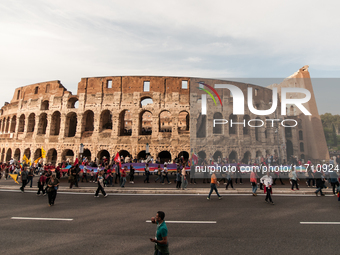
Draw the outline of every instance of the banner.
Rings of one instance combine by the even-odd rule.
[[[41,156],[42,154],[41,158],[46,158],[46,152],[43,148],[42,146],[41,148]]]

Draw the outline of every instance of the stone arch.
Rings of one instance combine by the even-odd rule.
[[[261,134],[260,129],[262,127],[255,127],[255,140],[257,141],[261,141],[261,137],[260,132]],[[261,118],[258,117],[256,118],[257,122],[256,120],[254,125],[254,122],[252,125],[256,126],[260,125],[257,123],[262,121]]]
[[[299,140],[303,140],[303,131],[301,129],[299,132]]]
[[[153,99],[150,97],[142,97],[140,103],[140,107],[142,107],[148,105],[153,104]]]
[[[15,133],[16,125],[16,119],[17,119],[15,114],[12,118],[10,130],[11,133]]]
[[[97,157],[101,163],[102,159],[103,161],[103,157],[106,157],[108,163],[110,163],[110,153],[106,150],[102,150],[98,152]]]
[[[152,113],[149,111],[145,110],[140,113],[140,135],[151,135],[152,133]]]
[[[286,143],[286,147],[287,161],[290,161],[291,157],[292,157],[294,152],[293,149],[293,145],[291,141],[289,140],[287,140]]]
[[[249,119],[250,121],[250,116],[248,115],[246,115],[244,116],[245,126],[243,126],[243,135],[250,135],[250,130],[248,124]]]
[[[237,122],[238,117],[237,116],[237,115],[230,114],[229,119],[229,134],[233,134],[231,135],[237,134],[237,125],[232,125],[231,127],[231,123],[233,123]]]
[[[47,122],[47,114],[45,113],[41,113],[39,117],[38,127],[36,128],[38,128],[37,133],[37,135],[42,135],[46,134]]]
[[[42,156],[41,149],[39,148],[35,150],[33,161],[34,161],[41,157]]]
[[[262,152],[259,150],[257,151],[256,152],[256,158],[261,157],[263,156]]]
[[[243,163],[248,164],[249,163],[251,159],[251,155],[250,151],[246,151],[244,154],[242,161]]]
[[[218,124],[217,125],[216,124],[214,128],[213,126],[213,134],[222,134],[222,130],[223,126],[224,125]],[[223,117],[221,113],[219,112],[215,112],[213,116],[213,119],[223,119]]]
[[[171,153],[168,151],[162,151],[158,154],[158,158],[160,159],[161,164],[163,164],[164,162],[168,162],[170,161],[171,163]]]
[[[234,163],[238,161],[238,158],[237,153],[234,149],[229,155],[229,161],[230,163]]]
[[[50,135],[54,135],[55,136],[59,135],[60,131],[61,115],[59,111],[55,111],[52,115],[50,130]]]
[[[7,119],[5,132],[8,133],[9,133],[9,127],[10,121],[10,117],[7,118]]]
[[[48,100],[44,100],[41,104],[41,110],[49,110],[49,101]]]
[[[18,132],[20,133],[24,132],[25,126],[25,116],[26,115],[22,114],[19,119],[19,123]]]
[[[82,132],[86,132],[91,133],[91,136],[94,129],[94,112],[92,110],[88,110],[84,112],[82,124]]]
[[[73,150],[69,149],[65,149],[62,153],[62,159],[63,161],[67,161],[67,160],[72,163],[73,161],[74,163],[74,154]]]
[[[66,115],[65,128],[65,137],[74,137],[76,133],[77,127],[77,114],[75,112],[71,112]]]
[[[24,155],[29,159],[31,158],[31,152],[30,148],[26,148],[24,151]]]
[[[132,132],[132,124],[131,113],[130,111],[125,109],[126,110],[121,111],[119,115],[119,135],[122,136],[131,136]]]
[[[206,115],[203,115],[200,113],[197,119],[196,126],[196,137],[199,138],[205,138],[206,136]]]
[[[35,114],[33,113],[31,113],[28,118],[28,120],[27,133],[34,132],[35,126]]]
[[[131,155],[128,151],[124,150],[120,150],[119,152],[119,156],[123,156],[124,158]]]
[[[51,149],[47,152],[47,162],[51,162],[53,166],[54,165],[57,163],[57,150],[53,148]]]
[[[304,152],[304,143],[302,142],[300,142],[300,152]]]
[[[190,116],[188,112],[186,111],[182,111],[179,113],[178,120],[178,131],[179,133],[187,131],[189,131],[190,125]]]
[[[198,165],[201,165],[206,158],[206,154],[205,151],[200,151],[197,153],[198,159],[199,157],[198,161]]]
[[[222,154],[222,152],[221,151],[217,151],[213,154],[213,158],[214,162],[218,162],[220,156],[221,161],[223,157]]]
[[[13,159],[14,159],[18,161],[20,161],[20,150],[21,149],[17,148],[14,153]]]
[[[5,148],[3,148],[1,154],[1,162],[4,162],[5,156]]]
[[[303,154],[301,154],[300,157],[302,162],[304,163],[305,159],[305,155]]]
[[[189,157],[189,153],[186,151],[182,151],[178,154],[178,158],[180,158],[182,155],[184,159],[186,161],[188,161]]]
[[[159,132],[172,132],[172,119],[170,111],[166,110],[162,110],[159,114]]]
[[[69,98],[67,104],[67,108],[72,109],[77,109],[78,107],[78,103],[77,105],[78,101],[78,98],[74,97],[70,97],[72,98]]]
[[[12,149],[10,148],[8,148],[6,155],[6,160],[7,162],[11,160],[12,156]]]
[[[140,159],[144,159],[142,160],[146,159],[146,152],[147,151],[144,150],[140,151],[137,155],[137,159],[139,160]]]
[[[101,112],[100,117],[100,128],[99,132],[101,132],[105,130],[112,130],[112,115],[110,111],[109,110],[105,110]]]
[[[89,149],[85,149],[82,156],[87,158],[88,160],[89,163],[91,160],[91,155],[92,155],[90,150]]]

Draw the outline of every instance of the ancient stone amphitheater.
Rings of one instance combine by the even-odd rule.
[[[122,156],[131,155],[138,158],[145,158],[148,151],[154,158],[158,157],[163,161],[170,160],[182,156],[188,158],[191,150],[203,157],[219,157],[246,161],[270,154],[279,154],[282,159],[294,155],[304,159],[309,158],[320,160],[328,158],[328,153],[320,119],[316,106],[314,95],[306,107],[312,112],[312,118],[302,115],[295,109],[288,109],[290,117],[300,122],[297,128],[251,129],[241,127],[231,128],[226,125],[214,128],[206,124],[204,138],[197,132],[203,127],[198,104],[202,93],[194,91],[190,86],[202,81],[212,85],[217,82],[226,83],[222,81],[184,77],[126,76],[121,77],[100,77],[82,78],[78,85],[77,95],[73,95],[58,81],[43,82],[17,88],[10,103],[5,103],[0,112],[0,137],[1,161],[8,161],[12,158],[20,161],[24,155],[33,161],[41,156],[42,146],[47,154],[45,162],[60,162],[68,159],[73,162],[79,156],[81,144],[85,147],[81,154],[91,160],[100,159],[104,156],[110,160],[118,152]],[[209,107],[207,123],[213,118],[239,118],[254,119],[259,117],[247,112],[242,116],[232,116],[232,98],[230,93],[223,93],[222,98],[224,107],[217,108]],[[243,83],[235,83],[246,95],[247,87],[252,86],[257,89],[254,102],[259,109],[265,109],[272,96],[271,89]],[[277,87],[292,85],[312,90],[308,71],[305,66]],[[298,78],[304,78],[302,83]]]

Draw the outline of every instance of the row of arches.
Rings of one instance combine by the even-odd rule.
[[[46,134],[48,125],[48,115],[44,112],[38,116],[34,113],[29,114],[27,121],[25,114],[21,114],[18,121],[16,116],[4,118],[0,120],[0,131],[3,133],[15,133],[17,122],[18,122],[18,133],[23,133],[27,124],[27,133],[33,133],[37,128],[37,135],[42,135]],[[118,136],[132,136],[132,126],[136,124],[132,119],[133,116],[129,110],[124,110],[119,113],[118,132]],[[144,110],[139,113],[138,134],[141,135],[151,135],[153,128],[153,120],[154,116],[150,110]],[[158,114],[158,132],[172,132],[173,128],[173,122],[171,112],[164,110]],[[76,135],[78,122],[78,116],[76,112],[70,112],[66,115],[65,124],[65,137],[73,137]],[[94,130],[94,126],[95,116],[93,110],[88,110],[83,113],[82,120],[81,133],[87,132],[90,136]],[[110,110],[105,110],[100,113],[99,132],[104,132],[113,128],[112,122],[113,118],[112,114]],[[59,135],[61,124],[61,114],[58,110],[52,113],[50,128],[50,135],[54,136]],[[177,126],[179,133],[189,131],[189,113],[186,111],[181,111],[178,116],[178,122]]]
[[[18,148],[13,151],[9,147],[6,152],[4,147],[1,151],[1,162],[9,162],[12,158],[20,162],[24,155],[33,162],[42,156],[40,148],[36,149],[32,155],[31,153],[31,148],[26,148],[21,155],[21,150]],[[53,164],[59,163],[58,161],[67,161],[74,162],[76,154],[72,149],[66,149],[62,151],[60,159],[58,156],[58,151],[54,148],[52,148],[47,151],[46,158],[47,162],[51,162]],[[93,154],[89,149],[85,149],[82,155],[83,157],[87,157],[88,161],[94,160],[96,159],[101,160],[104,156],[109,162],[115,154],[105,150],[98,151],[98,152]],[[174,160],[172,154],[168,151],[161,151],[155,156],[160,159],[161,163],[162,163]],[[147,159],[147,154],[145,150],[141,150],[136,156],[137,159]],[[185,151],[181,151],[177,156],[178,158],[183,157],[187,161],[189,157],[189,153]],[[119,151],[119,155],[124,157],[131,156],[130,152],[126,150]]]

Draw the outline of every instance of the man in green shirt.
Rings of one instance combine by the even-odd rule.
[[[152,223],[157,224],[156,238],[150,238],[150,242],[155,242],[155,250],[154,255],[169,255],[169,251],[168,247],[167,236],[168,232],[167,227],[164,220],[165,214],[165,213],[161,211],[157,211],[156,217],[152,217],[151,219]]]

